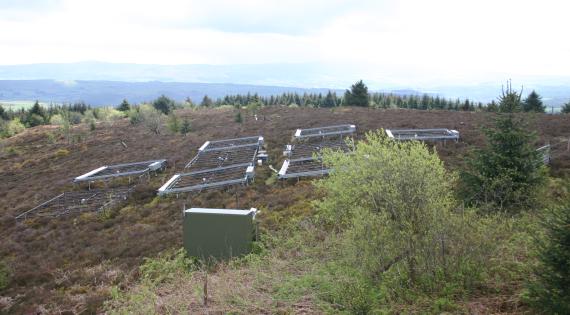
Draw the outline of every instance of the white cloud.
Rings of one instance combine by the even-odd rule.
[[[30,7],[0,6],[0,64],[11,64],[47,62],[71,62],[87,60],[165,64],[197,63],[222,64],[320,62],[331,63],[350,70],[355,77],[423,83],[435,80],[470,80],[511,75],[570,75],[570,43],[567,39],[568,28],[566,15],[570,10],[570,4],[563,0],[544,0],[540,2],[525,0],[440,0],[364,1],[326,0],[304,1],[300,0],[278,1],[248,0],[241,1],[221,0],[200,1],[166,0],[159,1],[111,0],[87,1],[34,1],[39,4]],[[14,19],[15,12],[31,17]]]

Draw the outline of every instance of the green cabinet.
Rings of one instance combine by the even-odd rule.
[[[189,255],[201,258],[210,258],[223,259],[248,254],[251,250],[252,242],[255,236],[255,216],[258,211],[254,208],[247,210],[217,209],[192,208],[184,211],[183,234],[184,247]]]

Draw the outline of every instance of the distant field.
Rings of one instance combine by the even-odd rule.
[[[27,109],[32,107],[34,105],[35,101],[8,101],[0,100],[0,105],[6,109],[18,110],[24,108],[22,109]],[[48,107],[49,105],[48,103],[40,102],[40,105],[44,107]]]

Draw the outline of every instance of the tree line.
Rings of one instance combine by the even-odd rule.
[[[522,99],[522,91],[518,93],[506,93],[511,100],[507,102],[492,102],[485,104],[467,99],[450,99],[435,95],[425,94],[419,95],[403,95],[391,93],[370,92],[364,82],[360,80],[354,84],[340,96],[333,90],[326,93],[300,93],[289,92],[278,95],[262,96],[256,93],[228,95],[214,100],[205,94],[199,105],[203,107],[215,107],[226,106],[255,108],[282,105],[296,107],[334,108],[340,106],[353,106],[379,108],[385,109],[394,108],[425,110],[480,111],[499,112],[533,112],[544,113],[546,108],[542,101],[542,97],[534,90],[526,98]],[[130,112],[134,110],[137,118],[130,120],[135,123],[140,117],[136,113],[141,112],[138,104],[131,105],[125,98],[117,107],[94,108],[83,102],[78,102],[71,104],[41,106],[37,100],[30,109],[6,110],[0,104],[0,137],[8,137],[18,133],[27,128],[41,125],[65,122],[73,125],[83,122],[89,122],[94,129],[94,122],[98,120],[107,120],[113,117],[126,116]],[[154,109],[165,115],[169,115],[173,110],[179,108],[196,106],[190,98],[181,103],[162,95],[148,104]],[[570,113],[570,101],[561,108],[561,113]],[[511,89],[509,82],[507,89]],[[236,121],[242,118],[236,117]]]
[[[206,95],[200,104],[205,107],[230,105],[243,107],[252,104],[257,104],[265,106],[283,105],[294,106],[328,108],[340,106],[355,106],[381,108],[397,108],[427,110],[479,111],[500,112],[545,112],[546,108],[542,101],[542,97],[534,90],[516,107],[508,109],[500,106],[500,103],[493,101],[486,104],[468,99],[448,99],[438,95],[422,94],[415,94],[405,95],[390,93],[368,92],[368,88],[361,79],[345,91],[344,95],[340,96],[334,91],[329,91],[325,94],[321,93],[300,93],[287,92],[279,95],[261,96],[256,93],[227,95],[214,101]],[[570,113],[570,101],[562,107],[562,113]],[[517,97],[522,97],[519,93]]]

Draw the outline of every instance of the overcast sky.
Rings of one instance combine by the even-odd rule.
[[[492,75],[543,75],[570,76],[570,0],[393,0],[389,1],[297,0],[278,1],[258,0],[151,0],[0,0],[0,65],[16,64],[91,61],[160,64],[332,63],[366,70],[371,75],[429,76],[436,79],[479,78]]]

